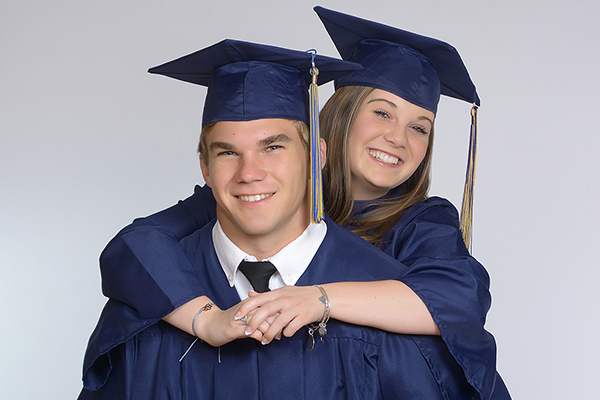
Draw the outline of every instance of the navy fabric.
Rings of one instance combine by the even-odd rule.
[[[314,351],[307,350],[307,332],[303,328],[295,336],[263,346],[251,339],[239,340],[216,349],[204,343],[197,343],[180,364],[179,358],[193,341],[193,337],[161,321],[123,319],[128,306],[111,300],[113,312],[103,313],[99,327],[104,326],[103,344],[99,347],[105,352],[89,370],[79,399],[212,399],[217,398],[282,399],[312,399],[316,398],[339,399],[476,399],[479,395],[466,381],[462,371],[439,337],[430,337],[438,346],[430,348],[431,352],[438,350],[437,361],[433,364],[423,354],[413,336],[387,333],[379,330],[330,320],[323,342],[317,341]],[[341,276],[350,281],[364,281],[400,278],[408,269],[355,235],[327,220],[328,232],[314,259],[299,280],[298,285],[334,282]],[[181,241],[184,250],[199,277],[204,280],[207,295],[223,310],[240,301],[235,288],[230,287],[220,267],[212,243],[212,223]],[[103,376],[104,382],[90,382],[89,378]]]
[[[309,72],[312,66],[312,53],[241,41],[227,39],[206,48],[150,69],[149,73],[160,74],[191,83],[209,87],[204,106],[202,125],[218,121],[246,121],[267,118],[282,118],[302,121],[309,124],[308,87],[312,80],[312,76]],[[318,71],[318,84],[323,84],[361,68],[360,65],[329,57],[317,55],[313,60]]]
[[[109,298],[127,304],[142,318],[151,319],[160,319],[181,305],[192,299],[203,295],[202,283],[193,272],[190,262],[180,249],[178,241],[206,224],[216,217],[216,203],[209,186],[196,186],[192,196],[167,209],[147,217],[134,220],[132,224],[122,229],[107,245],[100,257],[100,266],[103,294]],[[149,252],[148,249],[155,249],[157,252]]]
[[[508,392],[496,369],[496,343],[492,335],[484,329],[486,316],[491,304],[489,275],[483,266],[467,251],[462,237],[457,209],[447,200],[439,197],[431,197],[412,206],[386,235],[384,239],[388,245],[385,252],[407,266],[409,271],[400,279],[406,284],[423,300],[439,328],[445,344],[463,370],[470,384],[474,386],[484,399],[510,399]],[[438,356],[438,351],[429,352],[437,346],[427,335],[414,338],[426,357],[434,364]],[[370,202],[356,202],[356,217],[369,211]]]
[[[411,337],[428,362],[434,365],[443,364],[438,355],[442,352],[451,354],[456,361],[453,366],[458,366],[468,378],[468,382],[478,390],[482,399],[506,399],[511,398],[495,368],[496,347],[493,338],[483,327],[490,300],[488,276],[484,268],[468,254],[460,238],[456,209],[447,201],[440,198],[432,198],[426,201],[418,203],[408,210],[388,236],[390,244],[385,252],[410,267],[401,280],[410,286],[425,302],[441,330],[441,338],[418,336]],[[146,218],[140,218],[124,229],[108,244],[102,255],[100,263],[105,294],[113,299],[106,306],[115,318],[129,321],[136,316],[144,319],[144,323],[128,333],[134,335],[188,301],[201,295],[207,295],[206,280],[188,272],[193,268],[178,241],[209,222],[214,216],[215,205],[210,188],[197,186],[193,196],[166,210]],[[109,349],[127,340],[123,330],[111,340],[101,335],[102,329],[100,322],[90,341],[84,362],[84,381],[87,387],[101,387],[111,365],[108,354]],[[166,298],[153,310],[144,304],[155,302],[156,297]],[[127,264],[123,264],[118,255],[128,255]],[[128,305],[112,305],[118,303],[115,299],[121,300]],[[375,249],[369,245],[365,250],[370,252]],[[345,275],[337,279],[349,280]],[[424,273],[423,280],[417,273]],[[444,244],[450,237],[449,244]]]
[[[481,105],[474,85],[460,56],[454,47],[442,41],[317,6],[313,8],[320,18],[343,59],[361,64],[365,68],[335,80],[336,88],[344,86],[368,86],[388,91],[414,104],[436,113],[440,94]]]

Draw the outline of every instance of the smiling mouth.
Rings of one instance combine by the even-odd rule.
[[[381,151],[375,150],[370,150],[370,152],[371,156],[377,160],[387,164],[394,165],[396,165],[400,162],[399,158],[385,153]]]
[[[256,202],[272,196],[275,193],[269,193],[267,194],[247,195],[243,195],[237,196],[240,200],[250,202]]]

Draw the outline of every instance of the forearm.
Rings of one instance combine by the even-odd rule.
[[[427,335],[440,335],[439,330],[427,308],[421,300],[407,285],[395,280],[369,282],[346,282],[323,284],[330,301],[330,317],[341,321],[358,325],[368,326],[395,333]],[[249,299],[242,303],[237,316],[239,318],[247,313],[255,313],[247,326],[252,333],[268,316],[279,314],[279,316],[264,335],[268,342],[280,332],[289,337],[305,325],[321,321],[325,306],[318,300],[322,293],[314,286],[286,286],[263,294],[253,294]]]
[[[423,301],[404,283],[394,280],[371,282],[341,282],[322,285],[329,297],[331,306],[331,318],[349,323],[373,327],[390,332],[408,334],[439,335],[439,330]]]
[[[262,333],[257,331],[250,335],[246,335],[245,331],[246,325],[243,321],[234,319],[234,316],[242,303],[239,303],[227,310],[222,310],[217,306],[212,303],[211,299],[206,296],[200,296],[182,305],[163,318],[164,321],[179,329],[199,338],[211,345],[216,347],[223,345],[236,339],[251,337],[257,340],[262,340]]]
[[[212,302],[207,296],[200,296],[182,305],[163,318],[163,320],[176,327],[192,335],[195,335],[192,326],[193,318],[200,309],[206,305]],[[209,317],[207,317],[208,313],[200,313],[196,319],[196,330],[199,331],[199,328],[204,325]],[[216,311],[218,307],[214,306]]]

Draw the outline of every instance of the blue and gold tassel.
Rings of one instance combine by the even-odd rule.
[[[477,113],[478,107],[474,104],[471,110],[471,121],[470,138],[468,158],[464,189],[462,202],[461,215],[461,222],[460,220],[462,235],[467,249],[471,250],[472,231],[471,231],[473,207],[473,199],[474,185],[476,170],[477,148]]]
[[[310,70],[312,77],[312,82],[309,86],[310,120],[310,147],[311,169],[311,223],[320,223],[323,219],[323,209],[322,176],[321,163],[320,140],[319,110],[317,77],[319,72],[315,65],[314,61],[316,54],[316,50],[311,50],[312,56],[312,66]]]

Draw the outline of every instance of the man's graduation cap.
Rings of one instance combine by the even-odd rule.
[[[247,42],[227,39],[206,48],[150,69],[149,73],[160,74],[184,81],[208,87],[202,121],[202,127],[211,122],[226,121],[246,121],[269,118],[281,118],[303,121],[311,126],[312,195],[312,205],[311,220],[316,223],[322,219],[323,209],[322,201],[319,123],[318,116],[317,76],[319,84],[325,83],[359,69],[361,65],[328,57],[316,55],[316,52],[306,52]]]
[[[314,9],[320,18],[343,59],[361,64],[364,68],[334,81],[337,88],[344,86],[364,86],[378,88],[392,93],[435,114],[441,94],[463,100],[473,104],[472,112],[471,138],[464,195],[461,216],[461,226],[466,245],[470,248],[473,187],[475,172],[476,150],[476,114],[480,101],[473,83],[460,56],[454,47],[442,41],[338,12],[318,6]]]

